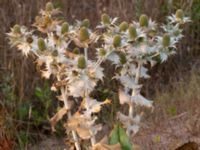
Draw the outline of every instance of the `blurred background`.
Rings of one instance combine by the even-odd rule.
[[[100,19],[102,13],[106,13],[113,17],[120,17],[119,21],[124,21],[138,20],[139,16],[145,13],[154,20],[161,24],[166,21],[166,16],[172,14],[179,8],[183,9],[186,15],[191,17],[192,22],[184,27],[184,38],[178,46],[178,50],[177,55],[172,56],[168,61],[157,65],[148,73],[152,76],[149,80],[142,81],[144,84],[143,93],[147,98],[155,100],[155,111],[152,113],[148,112],[144,121],[146,126],[142,127],[142,132],[132,138],[136,143],[147,147],[156,146],[154,149],[159,149],[159,145],[163,147],[163,141],[167,136],[162,131],[169,127],[169,124],[187,124],[187,134],[180,125],[174,129],[170,128],[171,134],[176,134],[174,131],[178,132],[186,137],[198,137],[200,128],[200,69],[200,0],[52,0],[54,6],[60,8],[63,12],[64,16],[69,23],[74,23],[76,19],[81,20],[88,18],[91,22],[92,27],[96,26]],[[30,144],[37,144],[40,140],[52,135],[50,126],[48,120],[56,111],[60,104],[55,100],[56,93],[52,93],[50,89],[51,81],[47,81],[40,78],[40,74],[35,70],[34,57],[25,58],[15,48],[11,48],[8,44],[8,40],[6,34],[14,24],[25,25],[30,27],[38,13],[40,9],[45,7],[47,0],[0,0],[0,150],[21,149],[27,149]],[[105,90],[99,94],[100,97],[109,96],[116,100],[116,89],[113,89],[112,94]],[[63,136],[62,123],[59,123],[57,133],[53,135],[57,139]],[[112,106],[112,112],[114,112],[117,106]],[[109,115],[111,113],[106,113],[109,109],[102,114]],[[187,142],[188,138],[179,141]],[[111,118],[111,115],[104,118]],[[169,141],[170,144],[174,142]],[[147,134],[150,136],[145,136]]]

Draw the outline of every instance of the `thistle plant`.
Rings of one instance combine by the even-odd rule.
[[[65,127],[68,134],[71,133],[75,146],[77,150],[81,150],[80,139],[91,141],[91,150],[102,149],[108,150],[115,149],[132,149],[132,146],[127,146],[125,139],[138,132],[142,113],[136,112],[136,108],[142,106],[152,108],[154,103],[147,99],[140,93],[142,86],[140,83],[140,78],[149,78],[147,64],[150,64],[152,68],[156,63],[166,61],[169,56],[175,54],[176,50],[176,45],[183,36],[181,26],[190,20],[184,16],[183,10],[178,10],[175,15],[169,16],[167,19],[168,23],[165,25],[161,25],[159,29],[157,24],[145,15],[141,15],[138,22],[134,21],[130,23],[126,22],[119,23],[117,18],[112,18],[105,14],[102,15],[100,24],[93,30],[90,27],[90,21],[86,19],[82,21],[77,21],[72,25],[65,21],[56,17],[61,14],[60,10],[54,8],[53,4],[48,2],[45,9],[40,11],[40,15],[36,17],[32,30],[28,30],[25,26],[15,25],[8,34],[10,45],[19,49],[25,57],[32,55],[36,56],[36,63],[41,73],[42,77],[53,80],[52,90],[60,93],[58,100],[63,102],[63,106],[50,120],[53,131],[57,122],[67,114],[67,121]],[[97,82],[102,81],[106,76],[103,71],[104,69],[101,64],[106,61],[111,61],[116,69],[113,74],[113,78],[119,81],[121,85],[119,88],[119,100],[121,105],[127,104],[129,108],[128,114],[120,112],[117,113],[117,118],[123,127],[116,125],[109,138],[104,138],[100,141],[96,141],[96,135],[103,127],[101,123],[97,124],[97,118],[96,113],[100,112],[103,105],[111,104],[111,100],[107,99],[100,102],[89,95],[95,89]],[[96,51],[95,59],[88,56],[88,51]],[[76,101],[80,101],[78,106],[74,105]],[[118,129],[119,131],[121,137],[118,136]]]

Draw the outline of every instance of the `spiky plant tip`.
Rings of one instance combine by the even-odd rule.
[[[121,43],[121,36],[120,35],[116,35],[115,37],[114,35],[113,42],[113,46],[116,47],[120,47]]]
[[[102,13],[101,20],[103,23],[103,24],[107,25],[105,24],[110,24],[111,23],[110,18],[107,14],[104,13],[103,15]]]
[[[61,30],[62,35],[63,34],[67,33],[69,29],[69,25],[68,22],[64,22],[62,25]]]
[[[141,27],[148,27],[148,16],[144,14],[140,16],[139,21]]]
[[[51,12],[54,8],[53,3],[52,2],[48,2],[46,5],[46,6],[45,10],[49,12]]]
[[[40,51],[44,51],[46,48],[45,42],[43,38],[39,38],[38,41],[38,47]]]
[[[86,61],[84,56],[80,56],[78,59],[78,68],[83,69],[86,67]]]
[[[128,23],[125,21],[123,22],[119,25],[120,31],[126,31],[128,28]]]
[[[84,27],[89,28],[90,24],[90,23],[89,19],[84,19],[82,22],[81,27]]]
[[[89,33],[87,28],[85,27],[81,27],[79,33],[79,37],[81,42],[83,42],[89,39]]]
[[[129,36],[131,39],[135,39],[137,37],[137,33],[136,28],[132,25],[130,25],[128,30],[129,32]]]
[[[165,33],[163,36],[162,44],[164,47],[168,47],[170,44],[170,38],[169,34]]]

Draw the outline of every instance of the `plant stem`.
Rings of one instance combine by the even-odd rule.
[[[65,107],[68,111],[67,112],[68,118],[71,118],[71,112],[69,108],[70,108],[67,98],[64,87],[61,87],[61,93],[64,101],[64,105]],[[78,137],[75,131],[73,129],[72,132],[72,136],[74,140],[74,145],[75,143],[76,150],[81,150],[81,149]]]
[[[140,61],[138,64],[138,65],[135,78],[135,84],[138,84],[140,75],[141,63]],[[133,115],[134,110],[134,106],[133,105],[129,105],[129,117],[132,117]],[[132,91],[132,95],[133,97],[136,93],[137,92],[136,89],[133,89]]]
[[[88,60],[88,48],[84,48],[84,53],[86,61]]]
[[[76,150],[81,150],[80,144],[79,141],[77,134],[73,129],[72,132],[72,136],[74,140],[74,145],[75,143]],[[67,114],[69,119],[70,117],[71,119],[71,113],[69,110]]]

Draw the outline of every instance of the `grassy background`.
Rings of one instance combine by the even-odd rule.
[[[75,19],[81,20],[87,18],[91,20],[92,27],[94,27],[98,22],[102,13],[105,12],[112,17],[118,16],[122,20],[130,21],[139,18],[140,14],[145,13],[158,22],[164,22],[166,16],[176,11],[176,9],[181,8],[192,18],[193,22],[186,26],[184,32],[185,36],[179,45],[178,54],[170,58],[168,62],[163,63],[156,66],[150,71],[151,79],[147,81],[142,81],[145,85],[142,92],[149,98],[155,99],[157,109],[154,115],[154,120],[166,119],[167,116],[176,115],[182,112],[192,110],[197,107],[196,103],[200,98],[200,49],[200,0],[113,0],[53,0],[54,5],[62,10],[64,16],[68,22],[73,23]],[[47,120],[55,110],[57,103],[53,101],[54,97],[49,90],[49,83],[41,79],[34,66],[34,58],[25,58],[14,48],[10,48],[5,33],[9,31],[10,27],[16,24],[31,26],[39,10],[44,7],[47,0],[1,0],[0,3],[0,87],[0,116],[0,139],[3,137],[5,125],[10,132],[5,132],[9,139],[14,139],[21,147],[25,147],[30,139],[28,135],[33,134],[36,140],[39,132],[46,134],[50,132]],[[34,115],[29,118],[28,114],[31,109]]]

